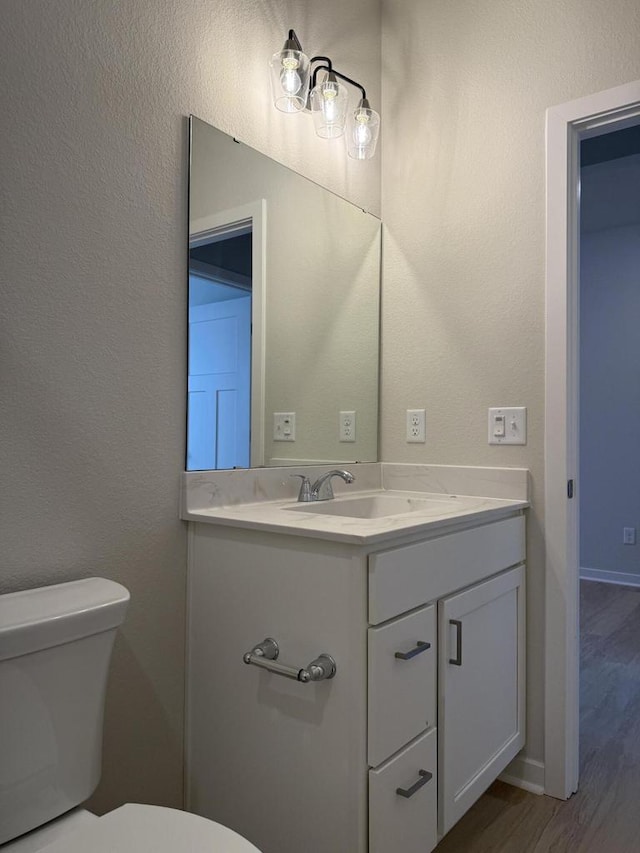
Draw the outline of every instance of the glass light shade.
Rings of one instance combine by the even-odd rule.
[[[308,57],[301,51],[286,48],[274,54],[270,62],[270,76],[274,103],[277,109],[287,113],[299,112],[305,108],[308,96],[310,63]]]
[[[348,155],[357,160],[369,159],[374,156],[380,127],[380,117],[378,113],[370,108],[361,104],[350,114],[347,138]]]
[[[345,127],[348,104],[348,94],[346,88],[334,78],[333,81],[330,77],[315,86],[311,93],[311,109],[317,135],[323,138],[336,138],[343,135]]]

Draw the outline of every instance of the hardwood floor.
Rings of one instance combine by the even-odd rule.
[[[437,849],[438,853],[607,853],[640,853],[640,589],[583,581],[581,585],[581,644],[580,787],[578,793],[566,802],[528,793],[500,782],[495,783],[443,840]]]

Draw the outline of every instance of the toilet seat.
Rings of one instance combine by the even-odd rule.
[[[42,848],[42,853],[184,853],[261,853],[254,845],[233,831],[217,823],[194,814],[164,807],[136,804],[126,804],[80,828],[70,834]]]

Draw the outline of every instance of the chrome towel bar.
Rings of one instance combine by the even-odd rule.
[[[278,675],[304,683],[320,681],[334,677],[337,669],[335,661],[329,654],[323,653],[316,658],[305,668],[301,668],[280,663],[276,660],[279,655],[279,646],[275,639],[268,637],[243,656],[244,663],[260,667]]]

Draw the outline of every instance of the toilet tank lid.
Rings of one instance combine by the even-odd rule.
[[[130,597],[127,589],[114,581],[101,578],[86,578],[79,580],[0,595],[0,660],[14,657],[75,640],[115,628],[122,623]]]

